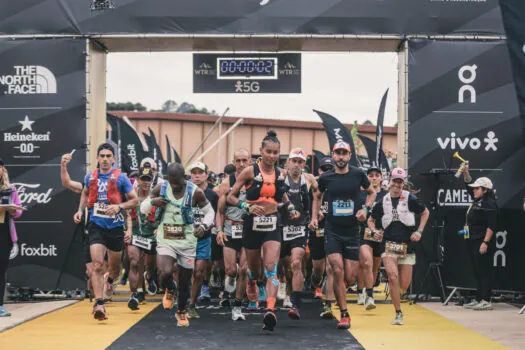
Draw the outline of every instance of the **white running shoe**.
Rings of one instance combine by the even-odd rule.
[[[365,303],[364,303],[366,311],[372,310],[376,308],[375,302],[373,298],[373,297],[366,296]]]
[[[364,305],[365,301],[365,295],[363,293],[359,293],[358,296],[357,305]]]
[[[403,315],[400,311],[400,313],[396,313],[396,317],[395,318],[392,322],[392,325],[404,325]]]
[[[472,309],[477,305],[480,303],[475,299],[473,299],[470,303],[466,304],[465,304],[462,306],[466,309]]]
[[[472,307],[473,310],[482,311],[489,310],[493,310],[492,304],[490,302],[483,300],[476,305]]]
[[[286,296],[283,302],[283,307],[286,308],[292,308],[293,305],[292,304],[290,298],[290,296]]]
[[[241,320],[245,320],[245,316],[242,312],[242,311],[241,307],[237,306],[232,308],[232,320],[234,321]]]
[[[279,283],[277,295],[277,299],[280,300],[284,300],[286,297],[286,284],[284,283]]]

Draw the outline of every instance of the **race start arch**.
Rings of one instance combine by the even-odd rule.
[[[438,169],[458,168],[452,155],[456,150],[484,175],[492,178],[496,184],[504,223],[497,235],[498,259],[494,261],[498,271],[498,287],[513,290],[525,290],[525,281],[513,277],[524,263],[520,248],[524,246],[522,202],[525,192],[522,175],[525,171],[524,125],[525,101],[525,5],[522,0],[448,1],[423,0],[372,1],[352,0],[317,1],[259,0],[229,0],[218,6],[218,0],[88,0],[76,1],[54,0],[23,2],[0,0],[0,109],[2,120],[0,156],[8,166],[11,178],[28,210],[18,224],[21,253],[12,263],[8,279],[13,286],[46,290],[84,288],[82,247],[71,218],[79,199],[62,187],[59,178],[60,154],[74,150],[78,152],[69,168],[72,178],[80,180],[95,161],[94,147],[106,139],[106,53],[111,52],[159,51],[230,52],[298,53],[308,51],[346,51],[397,52],[399,56],[398,122],[399,164],[407,168],[426,203],[441,213],[434,225],[429,225],[420,248],[415,284],[421,280],[428,262],[443,258],[447,283],[472,285],[468,277],[470,269],[457,234],[468,198],[451,175]],[[444,242],[437,239],[434,226],[444,226]]]

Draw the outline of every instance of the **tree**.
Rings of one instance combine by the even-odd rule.
[[[171,100],[168,100],[164,102],[161,109],[164,112],[176,112],[178,107],[178,105],[175,101]]]
[[[363,124],[364,125],[374,125],[370,120],[366,120]]]
[[[118,102],[108,102],[106,105],[106,109],[109,111],[145,111],[148,109],[140,103],[124,102],[126,103]]]

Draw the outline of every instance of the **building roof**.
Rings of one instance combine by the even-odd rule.
[[[214,115],[200,114],[175,113],[155,112],[128,111],[109,111],[107,112],[118,117],[123,117],[125,116],[131,120],[162,120],[185,121],[215,123],[219,116]],[[227,124],[233,124],[240,118],[244,118],[243,125],[265,126],[274,127],[312,129],[325,130],[321,122],[296,121],[288,120],[282,120],[261,118],[239,117],[224,117],[223,122]],[[359,125],[358,132],[367,133],[376,133],[376,125]],[[384,134],[397,135],[397,127],[386,126],[382,129]],[[350,124],[345,124],[350,130],[354,127]]]

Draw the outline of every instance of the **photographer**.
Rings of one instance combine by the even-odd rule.
[[[470,195],[473,199],[473,203],[468,207],[466,215],[466,225],[462,232],[466,240],[472,265],[477,283],[477,288],[476,299],[463,306],[468,309],[481,310],[492,310],[492,305],[490,302],[492,290],[493,258],[495,247],[493,236],[497,229],[499,209],[497,204],[492,182],[491,180],[485,177],[480,177],[473,184],[467,163],[463,172],[465,185]]]

